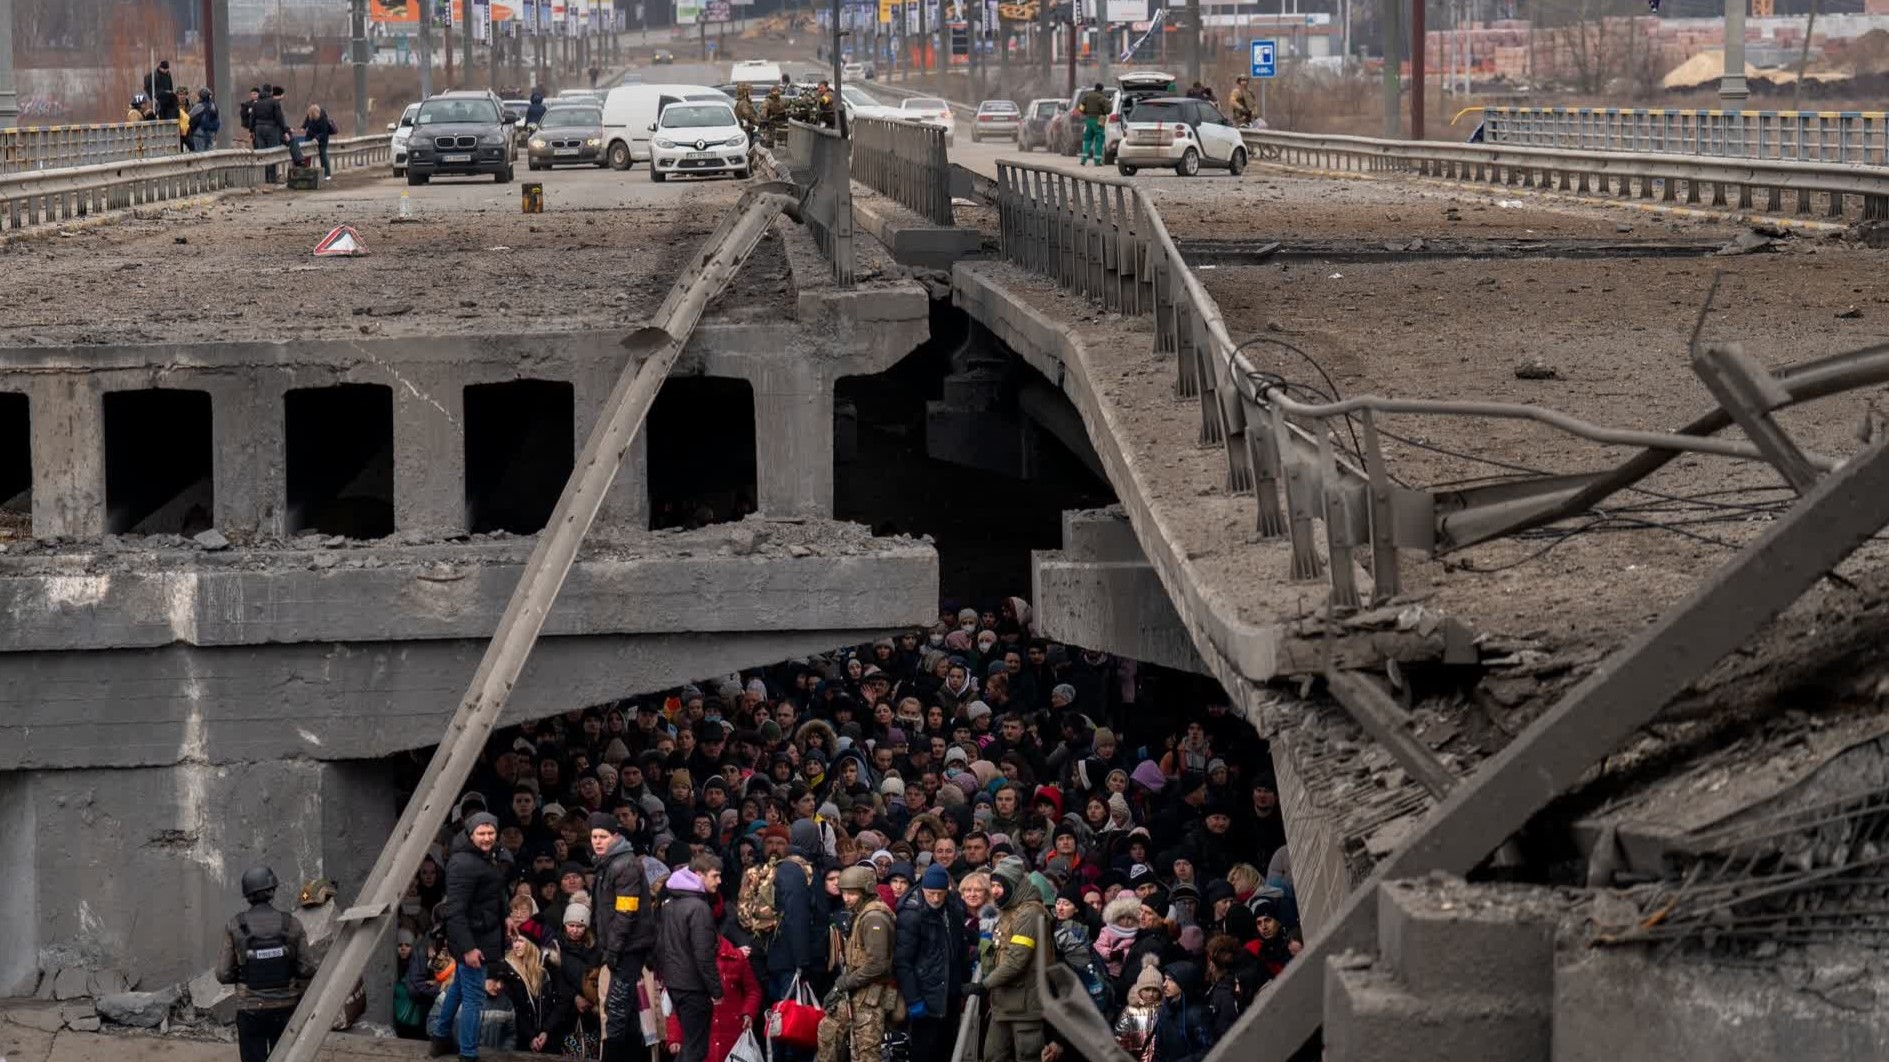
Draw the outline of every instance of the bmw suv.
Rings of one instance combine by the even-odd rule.
[[[515,149],[512,127],[520,117],[505,110],[498,99],[487,91],[452,91],[431,96],[420,105],[408,145],[407,178],[409,185],[424,185],[435,175],[493,175],[499,184],[513,180]]]

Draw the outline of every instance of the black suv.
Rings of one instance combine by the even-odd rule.
[[[420,105],[408,145],[407,178],[409,185],[424,185],[435,175],[493,175],[498,183],[509,183],[513,178],[515,151],[512,127],[521,116],[505,110],[496,96],[484,91],[452,91],[431,96]]]

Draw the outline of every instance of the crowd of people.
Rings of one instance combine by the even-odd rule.
[[[319,103],[307,106],[299,126],[290,119],[283,86],[265,84],[250,88],[239,114],[245,140],[257,149],[288,146],[293,166],[307,165],[306,148],[313,146],[325,180],[333,179],[328,147],[331,138],[340,134],[338,126]],[[169,61],[163,60],[145,76],[143,91],[132,96],[124,121],[129,122],[160,121],[177,123],[181,149],[188,151],[206,151],[212,147],[221,128],[221,115],[211,89],[199,88],[193,98],[188,87],[175,84]],[[272,182],[277,179],[276,167],[269,167],[265,177]]]
[[[772,1054],[785,1059],[940,1062],[951,1054],[967,999],[981,997],[987,1062],[1052,1062],[1064,1049],[1044,1022],[1037,964],[1066,966],[1137,1062],[1197,1062],[1298,951],[1297,913],[1267,746],[1197,679],[1036,638],[1027,602],[1015,597],[987,609],[946,607],[936,625],[826,656],[507,728],[495,737],[402,904],[395,1020],[401,1036],[432,1039],[433,1054],[475,1058],[481,1046],[620,1061],[661,1044],[680,1062],[747,1062],[773,1004],[824,1011],[816,1035],[776,1038]]]

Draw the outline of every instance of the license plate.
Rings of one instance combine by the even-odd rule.
[[[553,151],[555,156],[561,157],[568,156],[576,156],[580,153],[578,148],[558,148]]]
[[[449,154],[442,156],[442,161],[446,163],[468,163],[472,161],[472,156],[469,154]]]
[[[689,159],[709,159],[714,157],[711,153],[702,151],[691,151],[685,156]]]

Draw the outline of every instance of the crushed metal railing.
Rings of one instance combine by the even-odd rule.
[[[1675,842],[1688,853],[1678,879],[1638,889],[1645,914],[1634,926],[1606,927],[1595,942],[1608,945],[1664,941],[1695,941],[1711,948],[1723,943],[1734,948],[1763,943],[1809,943],[1868,935],[1879,941],[1889,937],[1889,791],[1871,789],[1701,832]]]
[[[0,175],[83,166],[119,161],[163,158],[183,154],[176,122],[151,121],[131,123],[109,123],[54,126],[25,126],[0,128]]]
[[[170,201],[232,189],[257,187],[263,183],[268,167],[287,167],[291,157],[288,147],[260,150],[236,149],[180,154],[164,158],[36,171],[0,177],[0,234],[47,224],[73,221],[117,210]],[[391,139],[384,135],[331,139],[329,148],[330,166],[342,171],[387,163]]]
[[[1485,141],[1492,144],[1601,151],[1650,152],[1751,159],[1889,165],[1889,111],[1771,111],[1696,109],[1489,107],[1482,108]]]
[[[1889,218],[1889,168],[1821,162],[1721,158],[1693,155],[1470,143],[1412,142],[1349,136],[1249,130],[1242,134],[1253,158],[1295,166],[1345,172],[1391,172],[1475,184],[1547,190],[1600,199],[1654,201],[1782,212],[1786,192],[1794,196],[1796,214],[1812,215],[1815,201],[1821,198],[1827,218],[1845,219],[1849,202],[1859,203],[1862,220]]]
[[[798,121],[789,121],[786,149],[781,159],[791,171],[794,183],[806,192],[801,207],[807,229],[832,266],[835,283],[841,288],[852,287],[856,273],[849,141],[834,130]]]
[[[929,123],[900,122],[860,117],[852,121],[852,177],[939,226],[953,226],[951,166],[943,126]]]

